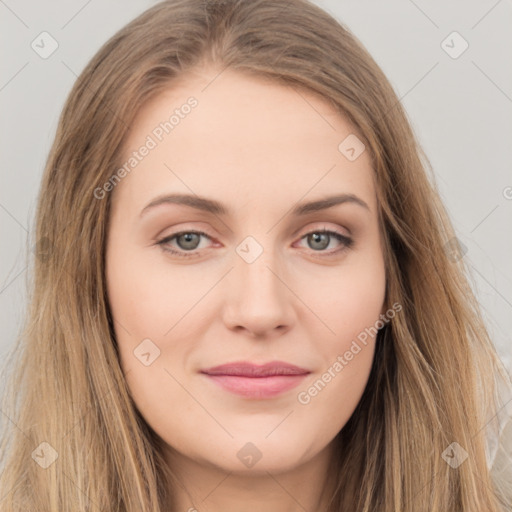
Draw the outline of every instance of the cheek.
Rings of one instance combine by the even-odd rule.
[[[177,266],[173,268],[154,261],[150,258],[143,257],[143,251],[134,251],[129,255],[120,257],[113,246],[112,254],[107,260],[107,276],[109,301],[112,313],[118,324],[115,328],[122,340],[127,338],[128,332],[134,335],[133,343],[141,337],[160,340],[177,325],[187,312],[205,293],[205,280],[201,278],[191,280],[192,274],[182,270],[186,267]]]
[[[360,401],[366,387],[372,364],[374,352],[374,340],[364,345],[354,346],[348,351],[351,355],[349,360],[346,353],[334,354],[329,358],[330,364],[323,369],[325,370],[307,382],[298,391],[296,398],[296,406],[297,418],[302,418],[304,425],[311,424],[317,436],[322,439],[333,439],[343,428],[353,414]]]
[[[360,258],[352,264],[340,268],[338,272],[331,272],[330,280],[322,279],[323,286],[319,287],[310,297],[315,305],[313,309],[320,312],[322,323],[318,322],[317,333],[322,329],[323,335],[315,345],[315,349],[321,353],[324,365],[309,381],[305,382],[297,395],[297,401],[312,413],[316,410],[320,414],[330,411],[334,423],[342,427],[356,407],[364,391],[372,366],[376,339],[378,331],[382,326],[382,318],[386,283],[384,262],[379,251],[375,250]]]
[[[169,419],[169,412],[163,404],[167,401],[180,404],[180,411],[193,406],[183,394],[179,382],[183,382],[183,376],[186,372],[186,365],[197,348],[197,342],[204,337],[204,331],[208,324],[204,319],[206,301],[201,301],[218,278],[219,273],[211,269],[207,272],[182,265],[171,265],[162,258],[147,257],[151,249],[118,252],[113,244],[111,253],[107,253],[107,277],[109,301],[112,312],[121,365],[133,398],[143,416],[153,425],[165,424]]]
[[[324,334],[321,338],[326,341],[326,346],[332,350],[346,350],[353,339],[375,324],[383,310],[386,284],[385,267],[381,254],[377,249],[347,260],[337,268],[322,269],[320,273],[316,273],[315,278],[300,278],[303,285],[298,291],[303,296],[305,301],[318,316],[317,321],[319,325],[318,329],[323,328]]]
[[[165,406],[165,401],[176,403],[176,393],[179,387],[171,376],[176,374],[170,361],[183,359],[184,355],[181,351],[190,351],[192,345],[186,342],[190,336],[185,315],[187,311],[198,299],[193,292],[194,287],[190,285],[179,271],[175,271],[172,276],[164,276],[165,268],[148,262],[148,258],[144,258],[136,251],[118,251],[117,240],[107,252],[107,262],[106,269],[109,303],[113,318],[121,365],[131,394],[140,412],[153,427],[160,425],[168,427],[169,411]],[[190,404],[180,400],[180,410],[186,411]],[[176,343],[176,339],[184,339],[183,344]],[[182,377],[175,375],[180,381]]]
[[[169,324],[166,328],[163,324],[164,310],[173,312],[172,298],[175,294],[168,294],[165,298],[162,286],[156,284],[154,268],[143,262],[134,250],[121,250],[123,242],[119,233],[115,233],[107,249],[106,270],[109,304],[114,321],[114,327],[118,344],[122,368],[126,372],[136,369],[136,373],[141,370],[141,363],[148,357],[142,355],[150,352],[152,360],[159,354],[162,331],[171,327],[172,318],[168,318]],[[138,347],[142,348],[139,360],[136,359]],[[154,362],[150,367],[154,367]]]
[[[322,418],[320,424],[316,426],[318,434],[330,439],[344,427],[359,403],[367,384],[371,370],[374,356],[376,339],[380,325],[378,321],[383,303],[384,286],[370,286],[371,282],[359,288],[352,288],[354,293],[345,292],[337,295],[339,299],[323,310],[329,313],[326,320],[335,332],[335,336],[323,336],[322,343],[315,343],[315,350],[320,353],[323,364],[297,391],[296,402],[304,415],[309,418]]]

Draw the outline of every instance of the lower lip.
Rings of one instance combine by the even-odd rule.
[[[249,398],[255,398],[259,399],[270,398],[278,395],[297,386],[308,374],[303,374],[299,375],[283,375],[264,377],[250,377],[219,375],[206,375],[212,380],[226,390],[239,395]]]

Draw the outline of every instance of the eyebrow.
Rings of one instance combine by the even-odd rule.
[[[171,194],[157,197],[144,207],[139,216],[141,216],[151,209],[164,204],[175,204],[184,205],[216,215],[231,215],[230,210],[223,204],[215,200],[195,195],[181,194]],[[354,194],[344,194],[336,195],[313,201],[299,204],[292,209],[291,214],[295,216],[300,216],[324,210],[340,204],[349,203],[358,205],[370,211],[370,209],[366,202]]]

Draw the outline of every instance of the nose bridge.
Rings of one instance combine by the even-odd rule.
[[[234,279],[239,280],[242,290],[245,288],[246,294],[254,292],[259,296],[268,301],[282,296],[282,290],[283,284],[276,275],[282,266],[279,261],[279,253],[278,249],[271,246],[272,242],[272,236],[264,237],[260,236],[258,240],[252,236],[247,236],[236,248],[237,256],[235,267]]]
[[[290,319],[291,305],[290,300],[292,295],[284,283],[287,279],[281,275],[283,266],[279,260],[279,250],[270,246],[272,237],[260,237],[261,242],[252,236],[248,236],[237,246],[233,270],[229,275],[228,309],[230,313],[229,323],[243,326],[252,331],[265,331],[281,325],[289,324]]]

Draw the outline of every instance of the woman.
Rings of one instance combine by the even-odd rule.
[[[503,412],[498,393],[498,378],[511,385],[487,334],[457,253],[453,229],[421,162],[422,154],[395,93],[377,65],[349,31],[307,0],[203,1],[164,1],[139,16],[104,45],[79,77],[66,103],[45,171],[37,214],[38,252],[29,320],[20,340],[12,383],[12,428],[2,480],[3,510],[216,511],[238,510],[477,511],[511,510],[506,485],[489,472],[487,440]]]

